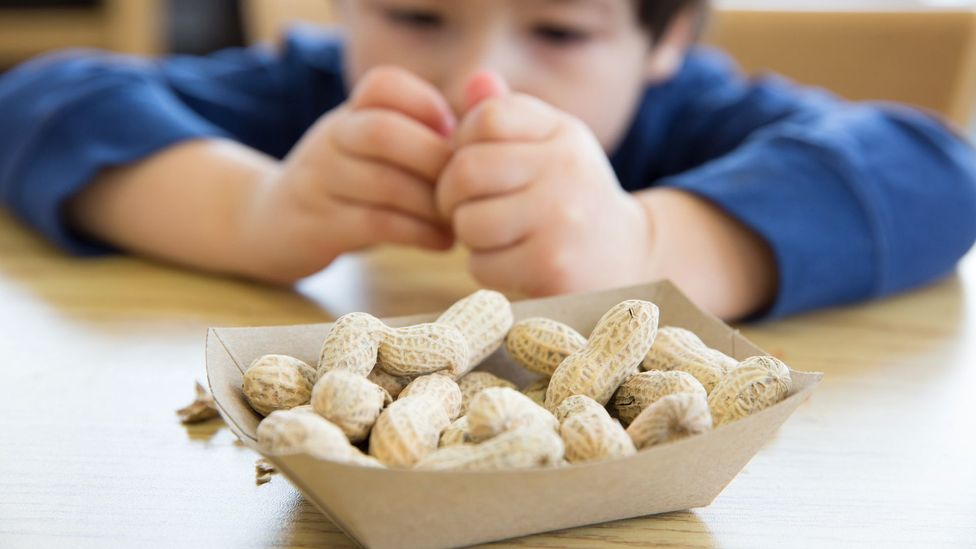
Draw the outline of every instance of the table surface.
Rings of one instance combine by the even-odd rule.
[[[134,258],[79,260],[65,257],[0,213],[0,433],[0,547],[267,547],[351,546],[355,545],[279,476],[261,487],[254,484],[255,454],[240,445],[219,420],[186,428],[173,411],[192,400],[194,380],[204,380],[204,345],[208,325],[263,325],[321,322],[355,309],[390,315],[440,310],[476,287],[464,271],[464,254],[432,255],[392,248],[344,259],[290,291],[202,275]],[[631,546],[734,547],[792,546],[939,547],[976,545],[976,256],[970,256],[955,275],[922,290],[867,305],[815,313],[772,323],[741,326],[745,335],[798,370],[826,372],[824,383],[713,503],[706,508],[592,526],[510,540],[503,545],[551,547]]]

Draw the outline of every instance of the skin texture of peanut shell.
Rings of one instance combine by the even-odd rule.
[[[387,373],[396,376],[416,376],[439,372],[449,373],[466,367],[468,360],[468,344],[466,339],[458,329],[446,324],[429,323],[389,330],[379,345],[377,356],[377,365]]]
[[[243,377],[242,390],[247,401],[254,410],[265,416],[276,410],[285,410],[308,403],[311,395],[311,386],[307,373],[312,369],[301,360],[284,355],[265,355],[257,359],[248,367]]]
[[[726,372],[737,364],[736,360],[704,344],[693,332],[680,327],[668,326],[659,329],[655,342],[642,362],[641,366],[643,370],[683,371],[692,375],[702,384],[707,393],[711,392],[724,376]]]
[[[380,462],[361,453],[356,447],[352,446],[340,428],[318,415],[313,413],[284,410],[273,412],[259,424],[257,431],[259,445],[264,451],[274,454],[287,454],[304,453],[316,458],[371,467],[383,467]]]
[[[534,381],[521,390],[523,394],[524,394],[539,405],[544,407],[546,394],[550,380],[550,378],[546,377]]]
[[[473,371],[458,379],[458,385],[463,395],[462,404],[462,414],[466,413],[468,404],[473,397],[483,390],[490,387],[506,387],[514,389],[516,388],[515,384],[488,372],[478,371]]]
[[[364,377],[368,375],[376,363],[379,344],[390,329],[380,320],[366,313],[354,312],[342,316],[335,321],[323,342],[316,374],[321,377],[324,373],[333,369],[347,369]]]
[[[573,395],[582,394],[591,397],[602,405],[606,404],[617,389],[627,378],[637,372],[640,362],[647,354],[655,339],[659,315],[658,307],[650,302],[638,300],[627,300],[613,307],[599,320],[584,348],[570,355],[558,366],[551,379],[546,396],[546,408],[553,411],[565,399]]]
[[[582,349],[587,343],[586,338],[567,325],[551,319],[539,317],[532,317],[517,322],[505,338],[506,349],[513,360],[525,368],[549,378],[562,361],[569,355]]]
[[[407,376],[394,376],[385,372],[379,368],[373,368],[367,377],[367,379],[381,387],[394,399],[398,397],[400,393],[414,378]]]
[[[482,289],[456,302],[437,318],[436,323],[450,325],[458,329],[468,341],[468,361],[463,365],[452,370],[450,374],[454,379],[458,379],[469,372],[500,347],[514,320],[510,302],[503,294],[495,291]]]
[[[666,395],[641,412],[627,428],[627,433],[638,449],[642,449],[708,431],[712,428],[712,419],[705,395],[695,392]]]
[[[469,424],[469,439],[475,442],[481,442],[513,429],[528,426],[547,428],[554,431],[558,428],[558,423],[553,415],[516,390],[504,387],[496,387],[483,390],[471,400],[466,416]]]
[[[708,403],[716,426],[731,422],[778,403],[788,395],[792,386],[792,380],[788,367],[776,358],[769,356],[755,356],[746,359],[730,370],[708,397]]]
[[[631,423],[642,411],[662,397],[671,394],[685,392],[698,392],[704,398],[708,395],[701,383],[692,375],[682,371],[665,371],[651,370],[636,374],[623,383],[613,396],[612,405],[617,413],[617,417],[625,424]]]
[[[432,397],[441,403],[450,420],[454,420],[461,415],[462,403],[462,393],[457,383],[447,375],[436,373],[418,377],[406,386],[400,394],[400,399],[414,395],[424,395]]]
[[[601,413],[584,412],[571,415],[560,424],[560,435],[564,442],[566,459],[572,463],[577,463],[600,460],[631,455],[637,452],[634,444],[619,421],[611,418],[603,409]]]
[[[522,469],[555,466],[563,460],[564,446],[560,437],[551,429],[546,428],[522,427],[501,434],[480,444],[463,444],[446,446],[428,455],[417,464],[417,469],[438,470],[456,470],[481,471]]]
[[[466,416],[462,416],[450,424],[450,426],[441,434],[439,445],[440,447],[451,446],[467,442],[467,436],[469,428],[468,420]]]
[[[392,400],[386,391],[359,374],[345,369],[337,369],[326,372],[316,383],[312,392],[311,403],[315,412],[339,427],[353,443],[366,439],[370,430],[380,414],[384,406]]]
[[[417,395],[396,400],[383,411],[374,425],[370,435],[369,453],[388,466],[409,468],[426,455],[437,449],[441,433],[451,424],[442,404],[435,398],[424,395]]]
[[[580,414],[587,413],[606,416],[610,420],[610,416],[606,408],[596,401],[589,397],[584,395],[574,395],[564,400],[557,408],[554,413],[557,420],[561,423],[565,422],[570,417]]]

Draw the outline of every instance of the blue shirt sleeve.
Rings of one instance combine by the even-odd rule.
[[[283,157],[316,118],[343,101],[345,95],[338,42],[309,31],[293,32],[279,52],[260,47],[228,50],[206,57],[174,57],[151,61],[91,51],[75,51],[39,58],[15,68],[0,80],[0,200],[18,217],[61,247],[78,254],[106,253],[110,248],[71,231],[61,215],[65,201],[90,183],[100,171],[110,167],[130,164],[181,141],[209,138],[230,138],[277,157]]]
[[[880,296],[922,284],[948,273],[976,240],[976,154],[970,145],[931,117],[919,111],[896,105],[846,103],[822,92],[802,89],[776,77],[745,81],[722,55],[703,49],[691,54],[680,74],[670,83],[649,89],[628,134],[612,159],[623,186],[631,191],[656,185],[683,189],[713,202],[757,233],[772,247],[778,270],[778,292],[774,302],[762,315],[772,317]]]

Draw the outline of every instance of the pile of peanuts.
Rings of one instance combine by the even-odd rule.
[[[434,322],[395,329],[365,312],[340,316],[325,339],[317,368],[285,355],[267,355],[256,359],[244,373],[243,393],[253,409],[266,416],[258,426],[258,443],[271,454],[305,453],[318,458],[366,466],[442,470],[495,470],[560,466],[630,455],[645,448],[701,433],[775,404],[787,396],[792,386],[789,368],[771,356],[754,356],[740,362],[706,345],[693,333],[680,327],[658,327],[659,307],[647,301],[627,300],[608,310],[587,338],[565,324],[546,318],[527,318],[515,324],[510,302],[499,292],[481,290],[454,304]],[[473,368],[504,344],[512,360],[542,377],[520,391],[512,382]]]

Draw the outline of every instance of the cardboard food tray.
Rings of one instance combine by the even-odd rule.
[[[726,486],[820,382],[823,374],[792,371],[794,388],[787,399],[767,409],[704,434],[648,449],[628,457],[561,468],[495,472],[421,471],[367,468],[325,461],[302,455],[266,456],[301,493],[349,536],[366,547],[449,547],[496,540],[614,520],[707,506]],[[223,419],[243,442],[259,454],[255,431],[261,418],[247,406],[241,391],[243,369],[260,355],[275,353],[292,355],[314,365],[330,323],[262,328],[211,328],[207,342],[207,369],[210,386]],[[658,304],[662,323],[694,330],[705,343],[738,359],[765,353],[721,321],[697,308],[668,281],[593,293],[513,302],[515,320],[532,316],[543,316],[559,320],[587,335],[607,309],[626,299],[644,299]],[[502,348],[479,367],[515,381],[521,388],[536,377],[509,360]],[[393,327],[434,320],[436,314],[383,319]]]

